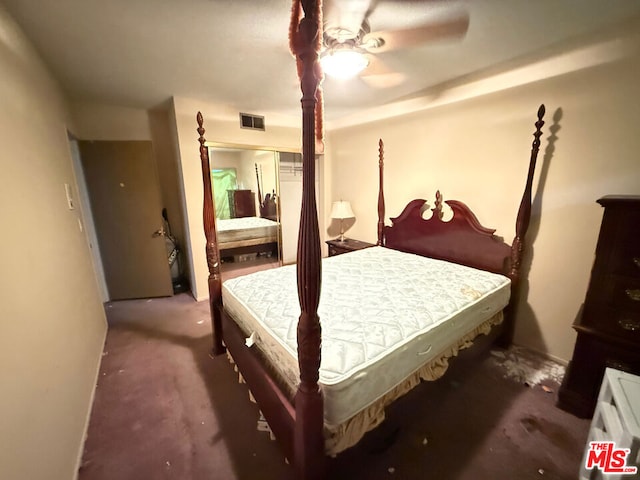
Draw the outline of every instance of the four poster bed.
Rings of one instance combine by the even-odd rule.
[[[532,185],[543,123],[544,105],[539,109],[524,193],[519,208],[513,245],[509,245],[493,235],[494,230],[484,228],[464,202],[446,200],[454,215],[450,221],[442,221],[442,198],[438,192],[430,219],[422,218],[425,199],[412,200],[390,226],[384,226],[385,208],[383,183],[384,151],[382,140],[379,144],[378,246],[322,260],[315,197],[315,110],[318,82],[317,67],[318,3],[302,1],[305,16],[294,33],[302,89],[303,143],[303,194],[296,266],[281,267],[226,281],[222,286],[208,155],[201,113],[197,117],[204,187],[204,214],[214,355],[229,353],[285,454],[293,463],[297,478],[323,479],[324,457],[349,447],[384,418],[384,407],[425,379],[436,379],[446,371],[448,359],[470,345],[477,335],[489,333],[504,345],[510,342],[523,245],[530,218]]]

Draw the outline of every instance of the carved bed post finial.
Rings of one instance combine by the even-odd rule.
[[[198,112],[196,118],[198,126],[197,131],[199,135],[200,153],[204,190],[203,222],[206,239],[206,252],[209,275],[208,280],[209,298],[213,337],[213,354],[218,355],[224,353],[225,349],[222,343],[222,326],[220,309],[221,301],[221,281],[215,217],[210,163],[208,149],[205,145],[203,118],[202,113]]]
[[[443,216],[442,205],[443,201],[443,197],[440,191],[438,190],[437,189],[434,207],[432,210],[434,217],[440,220],[442,220]]]
[[[383,179],[384,175],[384,143],[382,139],[379,139],[379,183],[378,206],[377,240],[377,246],[384,246],[384,226],[385,208],[384,187],[384,183]]]
[[[322,38],[321,23],[321,0],[293,0],[292,21],[298,20],[300,14],[299,3],[301,3],[304,16],[292,33],[295,37],[291,43],[295,49],[301,79],[303,178],[303,191],[297,253],[297,271],[298,293],[301,310],[297,330],[300,382],[295,398],[296,420],[294,430],[294,468],[297,478],[308,480],[319,480],[324,477],[324,443],[323,396],[318,382],[321,356],[321,327],[317,311],[320,297],[321,275],[321,258],[320,237],[315,192],[315,138],[317,93],[321,72],[318,63],[318,56]]]

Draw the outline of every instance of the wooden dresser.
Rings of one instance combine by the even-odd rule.
[[[256,209],[255,194],[250,190],[227,190],[231,218],[251,217],[256,215]]]
[[[640,374],[640,196],[615,196],[611,195],[598,200],[604,211],[590,282],[581,314],[573,327],[578,335],[573,355],[558,395],[558,406],[581,417],[592,416],[605,369],[609,367],[635,374]]]
[[[326,241],[328,248],[329,257],[341,254],[374,246],[374,244],[352,239],[346,238],[342,243],[339,239],[330,240]]]

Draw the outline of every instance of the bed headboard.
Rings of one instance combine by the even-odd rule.
[[[423,214],[428,217],[423,209],[426,203],[424,199],[417,199],[410,202],[399,216],[391,219],[392,226],[384,226],[384,238],[385,246],[398,250],[453,262],[496,273],[507,273],[511,247],[493,235],[496,230],[483,227],[473,213],[464,203],[454,200],[444,202],[453,210],[453,217],[447,221],[442,221],[442,195],[437,191],[435,205],[431,210],[431,217],[424,219]]]
[[[442,196],[438,190],[431,216],[423,217],[426,200],[417,199],[410,202],[398,217],[391,218],[392,226],[384,225],[385,210],[383,184],[384,158],[384,143],[379,140],[379,174],[378,223],[378,244],[386,247],[461,264],[509,276],[514,284],[519,279],[524,237],[530,221],[533,177],[540,144],[541,129],[544,123],[545,106],[541,105],[538,110],[527,178],[516,222],[516,234],[511,246],[494,235],[495,230],[482,226],[473,212],[462,202],[455,200],[448,200],[444,202],[453,210],[453,217],[447,221],[442,220]]]

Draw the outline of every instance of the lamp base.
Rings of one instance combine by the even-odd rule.
[[[344,219],[340,218],[340,235],[336,240],[343,243],[346,241],[344,234],[344,227],[343,220]]]

